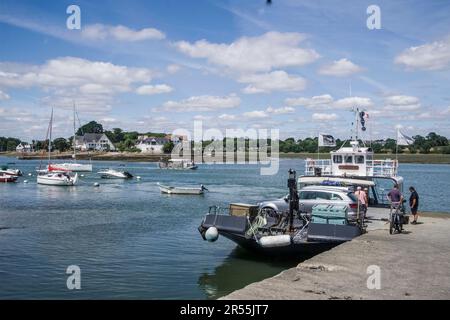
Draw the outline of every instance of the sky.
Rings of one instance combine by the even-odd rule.
[[[204,129],[213,128],[225,134],[226,129],[279,129],[280,138],[317,136],[319,132],[347,139],[351,133],[352,108],[356,107],[369,113],[367,139],[394,137],[397,129],[410,136],[435,131],[450,138],[450,0],[417,1],[413,0],[383,1],[377,0],[331,1],[273,0],[270,6],[263,0],[218,0],[176,1],[172,0],[78,1],[0,0],[0,136],[16,137],[28,141],[45,138],[51,111],[54,107],[54,136],[69,137],[72,133],[72,107],[76,106],[81,122],[98,121],[107,129],[118,127],[129,131],[170,133],[178,129],[193,130],[195,120],[201,122]],[[80,29],[69,29],[67,7],[77,5],[80,9]],[[370,5],[379,7],[379,29],[368,28],[367,20],[374,21]]]

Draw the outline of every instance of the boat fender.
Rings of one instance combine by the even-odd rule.
[[[288,235],[277,235],[275,236],[264,236],[259,239],[259,244],[263,247],[267,248],[278,247],[289,246],[291,243],[291,237]]]
[[[218,231],[216,227],[212,227],[208,228],[205,234],[205,239],[209,242],[214,242],[218,239],[219,235]]]

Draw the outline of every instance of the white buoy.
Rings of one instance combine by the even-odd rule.
[[[28,176],[32,176],[32,173],[29,173]]]
[[[291,237],[288,235],[278,235],[274,236],[264,236],[259,239],[259,244],[263,247],[270,248],[274,247],[278,247],[289,246],[291,243]]]
[[[142,178],[139,176],[137,176],[136,179],[139,180]]]
[[[84,177],[84,174],[81,174],[80,177]]]
[[[28,184],[28,180],[24,180],[25,185],[27,182]]]
[[[205,239],[210,242],[214,242],[218,239],[219,235],[218,231],[216,227],[212,227],[208,228],[205,234]]]
[[[96,182],[95,184],[94,182],[94,187],[99,187],[100,185],[100,184]]]

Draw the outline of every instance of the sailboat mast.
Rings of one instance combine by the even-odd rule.
[[[52,108],[50,121],[49,126],[49,133],[48,150],[48,162],[50,166],[51,156],[51,147],[52,135],[52,131],[53,113],[53,108]]]
[[[76,157],[76,147],[75,143],[76,131],[75,132],[76,128],[75,120],[76,114],[75,107],[75,103],[73,103],[73,139],[72,143],[73,147],[73,158],[75,161]]]

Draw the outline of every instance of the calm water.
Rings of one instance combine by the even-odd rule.
[[[208,206],[217,204],[225,206],[231,202],[253,202],[286,194],[286,172],[291,167],[303,172],[303,160],[281,160],[279,175],[273,176],[259,176],[259,167],[244,165],[203,165],[196,171],[160,171],[153,163],[123,163],[125,169],[143,178],[139,180],[125,181],[101,180],[96,173],[85,174],[79,186],[67,188],[36,185],[34,176],[28,178],[27,173],[34,171],[39,162],[0,158],[0,164],[12,161],[27,174],[17,184],[0,184],[0,229],[0,253],[0,298],[125,298],[148,299],[194,299],[217,298],[252,282],[266,278],[298,263],[300,258],[290,261],[274,261],[251,255],[223,237],[213,244],[204,242],[196,230]],[[404,164],[400,172],[405,178],[405,185],[415,185],[421,196],[421,210],[450,212],[448,189],[450,182],[450,166]],[[156,182],[172,184],[206,185],[212,191],[202,196],[169,196],[160,194]],[[69,291],[66,287],[66,267],[77,264],[81,268],[82,290]],[[109,167],[119,168],[119,162],[94,162],[94,172]],[[94,182],[101,182],[100,188],[93,188]],[[24,179],[30,180],[26,185]]]

